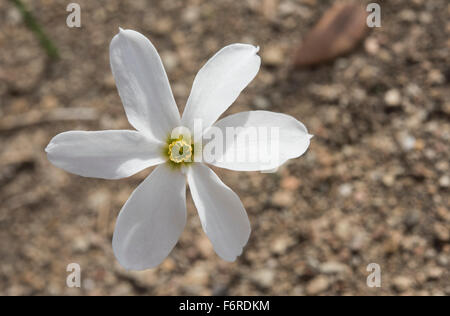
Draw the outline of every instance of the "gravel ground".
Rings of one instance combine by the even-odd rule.
[[[225,1],[190,0],[138,1],[77,1],[81,6],[82,28],[68,28],[65,23],[67,1],[31,0],[25,2],[59,49],[61,58],[55,62],[49,59],[10,1],[0,1],[0,271],[0,295],[390,295],[450,295],[450,212],[449,208],[450,100],[450,4],[444,0],[382,1],[382,27],[373,30],[352,53],[316,68],[291,71],[292,51],[334,1],[303,0]],[[114,181],[83,178],[69,174],[50,165],[43,150],[53,135],[71,129],[92,130],[129,128],[109,67],[109,43],[119,26],[137,30],[149,37],[160,52],[181,111],[184,107],[195,74],[205,61],[223,46],[237,41],[261,46],[262,66],[257,76],[226,114],[258,109],[287,113],[302,121],[315,136],[307,154],[284,165],[276,174],[216,170],[220,177],[242,198],[252,225],[252,234],[242,256],[234,263],[226,263],[216,256],[202,229],[191,198],[188,193],[188,222],[180,241],[171,254],[158,268],[142,272],[127,272],[118,265],[112,252],[111,241],[116,216],[132,191],[152,170],[145,170],[130,178]],[[82,288],[66,288],[66,265],[72,262],[80,263],[82,270]],[[377,263],[381,266],[382,288],[369,288],[366,284],[368,263]]]

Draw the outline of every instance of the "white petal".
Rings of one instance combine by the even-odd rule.
[[[49,160],[54,165],[67,171],[82,176],[109,179],[116,179],[130,176],[148,167],[161,163],[165,161],[161,151],[163,144],[149,140],[140,133],[135,131],[123,130],[108,130],[106,131],[70,131],[58,134],[53,138],[45,149]]]
[[[251,229],[249,221],[245,210],[238,196],[227,186],[218,177],[210,168],[203,164],[199,163],[193,163],[189,169],[188,174],[188,181],[192,197],[197,209],[204,230],[211,242],[217,254],[226,261],[235,261],[236,257],[240,255],[249,238]]]
[[[165,140],[172,129],[180,125],[180,117],[169,83],[167,76],[160,58],[155,48],[152,44],[146,37],[139,33],[131,30],[121,30],[112,40],[110,46],[110,61],[113,75],[129,121],[136,129],[150,136],[159,140]]]
[[[258,72],[260,65],[260,58],[257,54],[259,48],[245,44],[234,44],[225,47],[215,54],[200,70],[196,76],[193,85],[182,119],[183,126],[193,129],[193,119],[202,119],[203,130],[214,123],[219,117],[236,99],[244,88],[251,82]]]
[[[142,270],[155,267],[161,263],[169,254],[177,242],[184,228],[186,221],[186,181],[184,176],[180,171],[170,170],[166,164],[157,167],[137,188],[125,204],[119,214],[113,238],[113,249],[116,257],[122,266],[128,270]]]
[[[219,128],[224,137],[222,154],[214,155],[215,161],[208,160],[207,162],[218,167],[234,170],[244,171],[270,170],[278,167],[289,159],[298,157],[306,151],[310,143],[310,139],[313,135],[308,134],[306,127],[300,122],[291,116],[279,113],[264,111],[251,111],[234,114],[226,117],[220,120],[209,130],[205,131],[205,138],[211,132],[213,132],[215,127]],[[233,138],[227,137],[225,142],[226,131],[227,127],[231,127],[235,131],[235,135],[241,135]],[[251,141],[247,140],[256,133],[258,139]],[[206,144],[203,148],[207,148]]]

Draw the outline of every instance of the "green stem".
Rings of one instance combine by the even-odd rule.
[[[17,8],[20,12],[26,25],[35,35],[38,39],[41,45],[45,50],[48,56],[53,59],[59,59],[59,53],[57,48],[46,34],[38,22],[32,14],[27,9],[24,3],[20,0],[10,0]]]

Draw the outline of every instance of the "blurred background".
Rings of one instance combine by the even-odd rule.
[[[19,1],[0,1],[0,295],[397,295],[450,295],[450,212],[449,208],[450,100],[450,3],[445,0],[403,0],[381,1],[381,27],[370,29],[361,23],[361,11],[351,10],[341,14],[334,1],[310,0],[252,0],[76,1],[81,6],[81,28],[69,28],[66,24],[68,1],[46,0],[21,0],[32,17],[26,14]],[[225,114],[260,109],[286,113],[302,121],[315,136],[307,153],[300,158],[290,161],[274,174],[216,170],[222,180],[238,194],[246,207],[252,226],[252,234],[242,256],[234,263],[224,262],[216,255],[202,229],[191,198],[188,193],[188,222],[179,242],[171,254],[158,268],[142,272],[126,272],[115,260],[110,244],[117,214],[133,190],[152,170],[146,170],[130,178],[113,181],[84,178],[67,173],[50,165],[43,150],[53,136],[66,130],[130,129],[109,67],[109,43],[120,27],[136,30],[149,37],[161,55],[179,108],[183,109],[196,73],[207,59],[224,46],[238,41],[261,46],[262,66],[257,76]],[[71,262],[79,263],[82,270],[82,288],[68,288],[66,267]],[[382,280],[381,288],[371,288],[366,285],[368,263],[380,264]],[[344,41],[346,54],[340,55],[341,45],[335,42]],[[315,56],[314,61],[305,60],[304,56]]]

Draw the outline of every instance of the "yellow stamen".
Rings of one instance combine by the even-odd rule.
[[[181,138],[176,140],[175,140],[170,144],[168,149],[169,159],[174,162],[177,163],[185,162],[189,162],[191,161],[192,153],[192,146]]]

